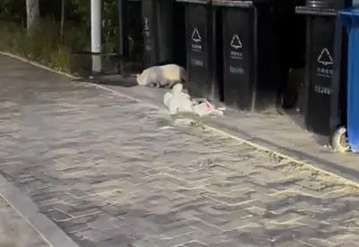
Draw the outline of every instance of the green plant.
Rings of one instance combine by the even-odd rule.
[[[0,34],[2,38],[0,40],[0,50],[8,51],[27,58],[50,66],[60,70],[66,71],[70,71],[70,60],[71,48],[67,47],[63,44],[60,35],[56,32],[56,28],[57,23],[51,20],[46,19],[41,21],[38,28],[30,35],[26,34],[26,29],[20,25],[15,23],[8,23],[0,22]]]
[[[69,51],[68,47],[63,46],[59,46],[56,50],[51,53],[50,58],[50,65],[55,69],[61,71],[70,72],[70,56],[71,52]]]
[[[25,1],[4,0],[0,0],[0,50],[10,52],[53,67],[60,70],[70,71],[71,52],[90,51],[90,1],[86,0],[66,0],[65,23],[64,34],[61,38],[60,31],[60,13],[59,8],[60,4],[60,0],[48,1],[44,0],[40,0],[40,4],[41,20],[36,29],[30,34],[27,33],[25,26],[26,14],[25,5]],[[108,53],[116,52],[118,41],[118,33],[117,0],[104,0],[104,9],[103,13],[104,17],[103,42],[103,52]]]

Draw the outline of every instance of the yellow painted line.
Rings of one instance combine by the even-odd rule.
[[[281,158],[289,161],[290,162],[303,167],[323,174],[327,176],[333,177],[337,180],[344,185],[346,185],[354,187],[359,190],[359,183],[358,183],[346,178],[329,171],[316,167],[313,165],[307,162],[299,160],[289,156],[276,151],[274,151],[266,147],[247,140],[243,139],[239,137],[222,130],[212,127],[204,123],[201,123],[202,126],[216,133],[235,140],[243,143],[253,147],[259,150],[273,155],[279,158]]]
[[[65,76],[74,80],[81,79],[81,77],[79,77],[72,75],[72,74],[56,70],[42,64],[35,62],[23,57],[7,52],[0,51],[0,55],[8,56],[8,57],[16,59],[21,61],[32,65],[43,69],[51,72]]]
[[[54,73],[64,76],[72,80],[83,80],[82,82],[87,83],[87,85],[90,85],[97,88],[111,93],[115,95],[125,97],[136,102],[142,102],[142,101],[138,99],[119,92],[110,88],[84,80],[85,79],[84,78],[72,75],[72,74],[57,70],[54,69],[42,64],[35,62],[23,57],[7,52],[0,51],[0,55],[6,56],[34,66],[48,71]]]

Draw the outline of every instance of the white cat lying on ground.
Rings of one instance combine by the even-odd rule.
[[[137,81],[138,85],[142,86],[163,87],[167,87],[171,88],[177,83],[182,83],[187,81],[187,77],[185,69],[180,66],[173,64],[161,66],[154,66],[144,70],[141,74],[137,75]]]
[[[180,82],[174,86],[172,90],[164,95],[164,99],[163,102],[169,111],[170,114],[173,115],[180,113],[193,113],[201,117],[211,115],[215,115],[222,116],[224,111],[214,108],[216,107],[206,100],[191,99],[191,98],[188,94],[183,92],[183,86]]]
[[[185,93],[182,92],[183,88],[183,84],[177,83],[173,88],[171,92],[167,92],[164,96],[164,103],[167,107],[171,115],[173,115],[181,112],[185,112],[190,113],[188,112],[193,112],[193,108],[191,99],[189,95]]]

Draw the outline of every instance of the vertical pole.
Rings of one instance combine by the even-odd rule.
[[[91,0],[91,43],[92,61],[92,72],[97,73],[101,72],[102,70],[101,54],[102,50],[102,0]]]
[[[29,34],[37,25],[39,21],[40,15],[39,4],[39,0],[26,0],[26,4],[27,20],[27,30]]]
[[[64,42],[64,30],[65,14],[65,1],[67,0],[61,0],[61,29],[60,31],[62,42]]]

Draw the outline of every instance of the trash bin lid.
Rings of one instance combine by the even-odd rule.
[[[306,0],[306,5],[307,7],[318,8],[337,8],[338,3],[340,3],[340,1],[338,0]]]
[[[304,6],[297,6],[296,9],[296,13],[300,14],[313,15],[318,15],[335,16],[338,14],[338,10],[344,9],[346,7],[350,7],[353,0],[306,0],[306,5]]]
[[[213,5],[218,6],[235,7],[249,7],[253,6],[253,1],[241,0],[213,0],[212,3]]]
[[[341,21],[342,21],[343,25],[347,27],[348,28],[350,28],[354,26],[359,26],[359,8],[350,8],[352,9],[347,9],[339,12]]]
[[[274,3],[274,0],[212,0],[212,4],[216,6],[236,7],[252,7],[253,5],[260,4],[267,4]]]
[[[177,2],[188,3],[203,4],[211,4],[212,0],[176,0]]]

